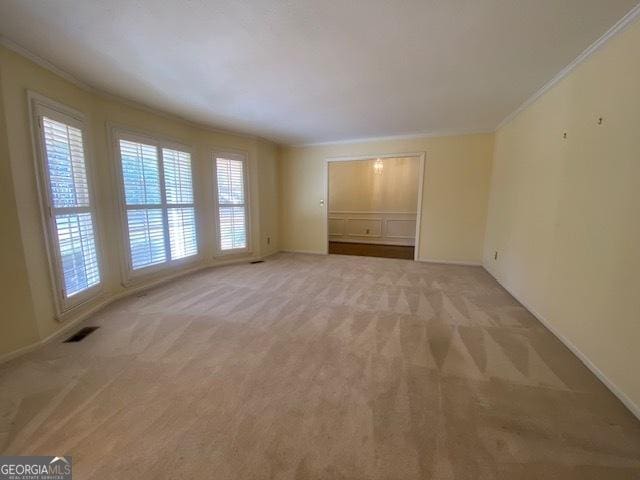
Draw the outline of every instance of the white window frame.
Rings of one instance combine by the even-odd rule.
[[[249,156],[247,152],[238,150],[217,150],[212,153],[214,198],[215,212],[214,216],[215,220],[214,231],[216,240],[215,251],[215,256],[224,256],[251,253],[251,237],[251,216],[249,184]],[[220,222],[220,217],[219,213],[220,209],[217,175],[217,158],[220,157],[241,161],[243,165],[244,196],[245,218],[246,247],[226,250],[222,250],[221,245]],[[232,206],[232,204],[223,204],[222,206]]]
[[[28,91],[27,96],[30,114],[30,122],[36,183],[39,196],[40,210],[50,277],[54,299],[55,317],[60,320],[73,309],[99,296],[102,291],[104,280],[101,245],[102,245],[96,206],[95,180],[91,149],[88,140],[85,114],[32,91]],[[83,149],[86,177],[89,193],[89,207],[70,207],[54,209],[72,213],[91,213],[92,222],[97,261],[100,277],[100,283],[70,297],[65,296],[65,286],[56,223],[49,182],[49,170],[41,116],[44,116],[79,129],[82,135]]]
[[[199,224],[199,210],[196,192],[196,180],[193,150],[190,146],[154,134],[144,133],[124,127],[111,126],[111,134],[114,163],[116,173],[118,196],[118,203],[121,221],[121,225],[123,253],[123,283],[126,285],[130,283],[158,273],[174,270],[202,259],[202,247]],[[124,180],[120,147],[120,140],[142,143],[156,147],[157,151],[161,194],[161,204],[130,205],[126,204]],[[127,214],[127,210],[133,208],[138,209],[162,209],[164,242],[167,258],[165,262],[134,269],[132,263]],[[166,198],[166,187],[164,179],[164,169],[163,148],[182,151],[191,155],[191,167],[193,198],[193,204],[168,204]],[[198,250],[195,254],[175,260],[171,259],[171,249],[169,236],[168,209],[173,208],[186,208],[193,207],[194,211],[196,238]]]

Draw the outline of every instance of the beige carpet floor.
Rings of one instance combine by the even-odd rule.
[[[72,454],[76,479],[448,479],[640,479],[640,422],[550,333],[480,267],[449,266],[362,257],[279,254],[263,263],[210,269],[114,304],[84,323],[102,327],[80,343],[53,343],[0,367],[0,450],[7,454]]]

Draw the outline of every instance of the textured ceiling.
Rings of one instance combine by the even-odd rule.
[[[183,1],[171,0],[112,0],[101,2],[82,0],[1,0],[0,5],[0,30],[2,35],[93,87],[209,126],[256,134],[288,144],[408,134],[490,130],[635,6],[637,0],[409,0],[402,1],[272,0]]]

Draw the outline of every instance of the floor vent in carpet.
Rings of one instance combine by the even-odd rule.
[[[256,261],[251,261],[250,264],[253,264],[264,263],[264,260],[254,260]]]
[[[66,339],[63,343],[79,342],[99,328],[100,327],[84,327],[70,337]]]

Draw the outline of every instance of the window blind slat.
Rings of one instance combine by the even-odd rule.
[[[148,145],[124,140],[120,140],[120,147],[126,204],[161,204],[161,199],[160,180],[157,151],[155,146]]]
[[[193,204],[193,194],[191,168],[191,159],[189,153],[164,148],[163,151],[163,160],[166,194],[166,200],[168,204]]]
[[[219,208],[220,228],[220,235],[221,249],[226,250],[242,248],[246,248],[246,237],[245,214],[245,210],[244,206],[236,207],[223,206]]]
[[[41,121],[48,178],[47,178],[54,218],[55,234],[60,262],[59,266],[63,284],[64,297],[68,299],[99,284],[101,280],[93,222],[93,215],[90,210],[90,195],[85,162],[82,131],[78,128],[42,115]],[[68,209],[86,210],[75,213],[68,213]]]
[[[216,158],[216,167],[218,191],[220,248],[222,251],[246,248],[247,244],[246,209],[244,187],[244,162],[240,160]]]
[[[49,185],[53,208],[66,207],[89,207],[89,191],[87,182],[82,139],[82,134],[79,129],[48,118],[43,116],[42,120],[45,146],[49,176]]]
[[[58,239],[59,251],[63,273],[65,296],[70,297],[100,283],[100,276],[94,234],[92,218],[90,213],[56,215],[55,221]]]
[[[244,204],[244,165],[242,161],[222,158],[217,158],[217,173],[219,202],[222,204]]]
[[[121,139],[120,147],[129,239],[131,266],[134,270],[197,254],[197,241],[191,169],[191,158],[189,153],[162,147],[162,177],[160,173],[160,159],[158,147]],[[169,208],[177,203],[181,207]]]
[[[162,208],[156,209],[147,209],[127,210],[127,216],[132,267],[136,269],[164,262],[168,259],[165,249],[164,230],[164,225],[162,215]]]
[[[185,208],[169,208],[168,213],[169,235],[172,260],[187,257],[197,253],[197,245],[195,217],[195,211],[193,207]]]
[[[162,150],[166,199],[167,204],[193,205],[193,189],[191,169],[191,157],[189,153],[166,148]],[[171,259],[178,259],[197,254],[197,238],[195,218],[195,210],[192,206],[181,208],[168,208],[167,212],[171,255]]]

